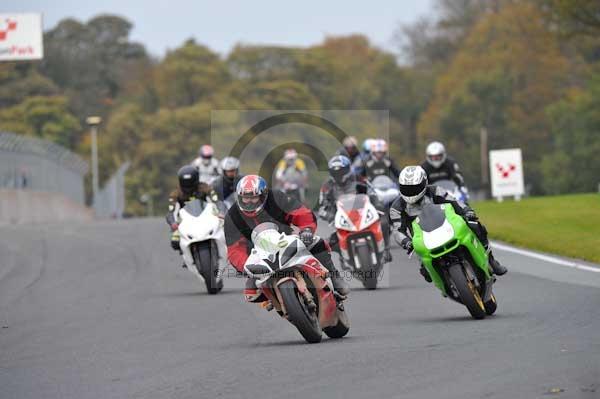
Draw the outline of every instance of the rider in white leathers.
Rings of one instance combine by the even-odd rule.
[[[214,148],[210,145],[201,145],[199,152],[199,156],[191,163],[198,169],[199,175],[199,181],[210,184],[220,175],[219,161],[214,156]]]

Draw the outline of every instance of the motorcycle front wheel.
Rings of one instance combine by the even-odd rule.
[[[216,294],[222,290],[223,286],[223,282],[218,275],[219,271],[218,264],[218,254],[216,246],[212,241],[198,243],[194,248],[194,260],[197,270],[201,274],[205,281],[207,292],[212,295]]]
[[[480,294],[475,286],[467,277],[462,265],[460,264],[453,264],[448,270],[449,274],[462,302],[467,308],[469,312],[474,319],[481,319],[485,318],[486,314],[485,306],[480,295]]]
[[[368,290],[373,290],[377,288],[378,280],[378,265],[372,266],[372,262],[370,248],[365,245],[361,246],[358,246],[356,250],[357,252],[357,256],[361,266],[359,273],[359,276],[364,287]]]
[[[279,285],[279,290],[287,312],[289,321],[295,326],[307,342],[312,343],[317,343],[321,341],[322,335],[317,316],[314,311],[310,311],[304,299],[298,290],[294,281],[289,280]]]

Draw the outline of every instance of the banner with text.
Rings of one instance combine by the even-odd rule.
[[[492,196],[497,197],[514,196],[518,198],[524,194],[524,180],[521,149],[507,149],[503,150],[493,150],[489,152]]]
[[[33,13],[23,14],[16,13],[12,14],[0,13],[0,61],[31,60],[43,58],[43,36],[42,15]]]

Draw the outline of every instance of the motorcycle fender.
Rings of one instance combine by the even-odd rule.
[[[195,268],[193,257],[191,251],[191,245],[194,243],[189,241],[184,244],[182,242],[180,246],[182,253],[182,257],[184,261],[184,262],[188,268]]]
[[[299,279],[295,277],[285,277],[277,281],[276,285],[278,292],[279,290],[279,286],[283,283],[287,281],[293,280],[300,293],[303,294],[305,293],[307,287],[305,282],[303,279]]]
[[[493,275],[492,278],[485,282],[485,287],[484,294],[481,299],[485,302],[487,302],[491,299],[493,282],[494,283],[495,282],[495,278]]]
[[[306,284],[302,278],[290,277],[285,277],[279,280],[278,280],[274,288],[277,300],[281,306],[281,308],[284,314],[287,314],[287,310],[285,308],[285,304],[282,298],[279,286],[283,283],[290,280],[294,282],[299,292],[303,295],[306,290]]]

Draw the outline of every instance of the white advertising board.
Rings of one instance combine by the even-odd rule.
[[[0,61],[34,60],[43,58],[43,38],[42,15],[33,13],[21,14],[17,13],[11,14],[3,12],[0,16]]]
[[[500,199],[507,196],[515,196],[518,200],[524,193],[524,179],[521,149],[506,149],[504,150],[492,150],[489,154],[489,159],[491,182],[492,196]]]

